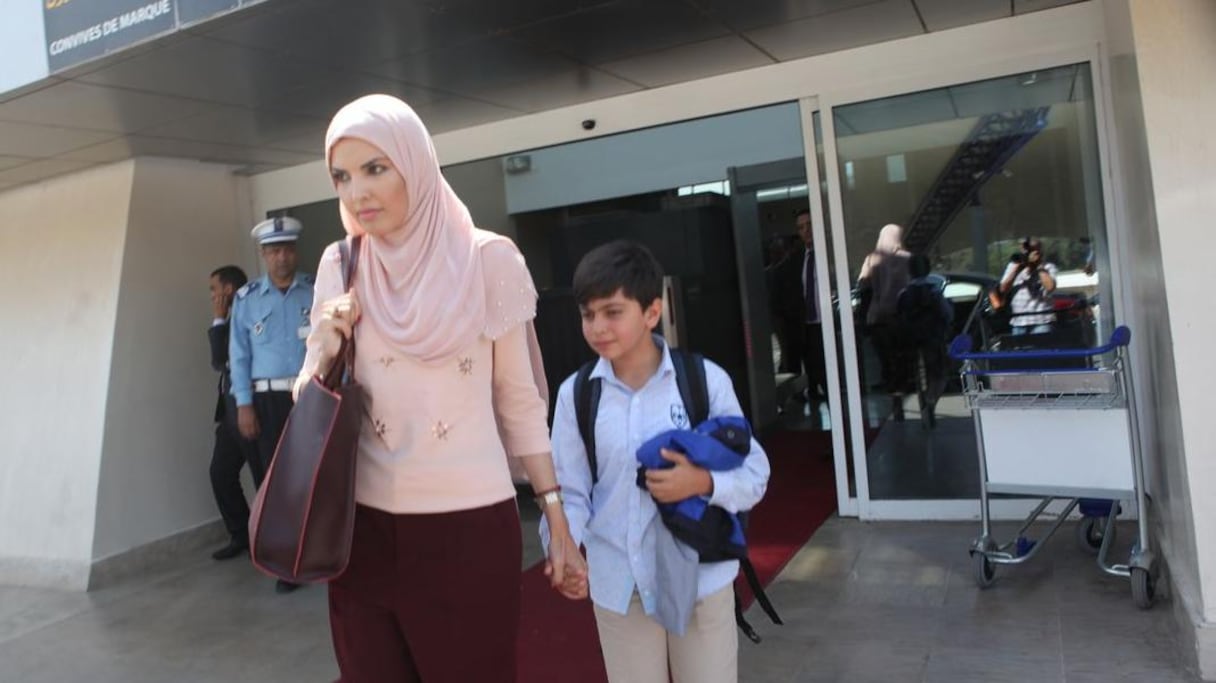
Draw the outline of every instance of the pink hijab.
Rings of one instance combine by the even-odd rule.
[[[432,140],[422,121],[406,103],[386,94],[364,96],[343,107],[334,117],[325,136],[327,168],[335,145],[341,138],[358,138],[381,149],[405,179],[409,207],[406,222],[391,234],[364,238],[356,281],[364,324],[370,324],[383,339],[402,353],[432,366],[449,360],[483,336],[494,340],[515,326],[535,316],[537,294],[523,259],[508,238],[475,228],[469,212],[441,174]],[[483,258],[483,245],[505,242],[514,258]],[[355,217],[340,205],[341,220],[348,235],[366,234]]]

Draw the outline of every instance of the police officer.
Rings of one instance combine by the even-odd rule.
[[[250,463],[255,485],[259,487],[267,472],[285,422],[292,407],[291,389],[305,357],[305,340],[310,330],[310,315],[313,299],[313,276],[297,273],[296,243],[303,225],[291,217],[279,217],[260,222],[252,231],[252,237],[259,245],[267,273],[238,290],[232,316],[230,347],[232,391],[237,407],[238,424],[241,435],[257,442],[256,455]],[[294,591],[295,585],[281,581],[276,585],[279,592]]]
[[[212,324],[208,331],[212,366],[220,375],[214,419],[216,426],[213,456],[210,465],[210,478],[217,505],[230,537],[228,544],[211,554],[214,560],[225,560],[235,558],[248,550],[248,523],[250,511],[240,482],[240,471],[253,457],[254,443],[241,437],[237,424],[237,409],[231,393],[231,382],[228,364],[231,308],[236,292],[248,282],[245,273],[237,266],[228,265],[217,269],[210,275],[210,289],[213,317]]]

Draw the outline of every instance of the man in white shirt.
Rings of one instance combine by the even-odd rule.
[[[1012,334],[1017,335],[1050,333],[1056,319],[1051,295],[1056,288],[1057,269],[1054,264],[1044,261],[1041,242],[1035,238],[1029,238],[1023,242],[1021,258],[1016,258],[1009,263],[1001,280],[1000,291],[1008,298],[1012,292],[1010,303]]]

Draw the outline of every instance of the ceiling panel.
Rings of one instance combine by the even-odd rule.
[[[204,109],[205,105],[198,101],[72,82],[64,82],[0,105],[0,120],[118,132],[138,130],[154,125],[187,117]]]
[[[64,160],[76,160],[95,163],[106,163],[139,156],[153,156],[179,158],[234,165],[243,165],[263,163],[285,166],[306,163],[316,159],[318,155],[290,151],[164,138],[157,138],[134,135],[65,154],[59,157]]]
[[[767,26],[785,23],[873,3],[880,0],[749,0],[745,2],[738,0],[690,0],[691,4],[702,8],[708,15],[718,19],[735,31],[747,31]]]
[[[0,185],[13,185],[41,180],[69,173],[89,167],[93,165],[87,162],[69,161],[57,159],[45,159],[0,171]]]
[[[114,133],[0,121],[0,153],[7,155],[28,157],[45,158],[53,157],[59,154],[114,138]]]
[[[552,51],[546,52],[508,38],[497,38],[444,49],[430,51],[371,67],[365,71],[399,80],[463,95],[475,94],[491,85],[502,85],[557,76],[580,65]]]
[[[253,110],[237,107],[215,106],[204,114],[139,131],[141,135],[152,137],[162,137],[245,146],[267,146],[274,141],[305,134],[327,124],[327,120],[309,117],[303,117],[276,111]]]
[[[481,98],[493,104],[527,112],[536,112],[623,94],[642,89],[637,85],[598,70],[587,67],[580,67],[557,76],[518,84],[512,86],[492,88],[482,93]]]
[[[617,4],[620,0],[496,0],[489,2],[482,0],[446,0],[441,3],[452,15],[462,19],[470,19],[485,27],[490,35],[502,35],[527,26],[549,20],[556,19],[601,7]]]
[[[774,63],[772,59],[745,40],[733,35],[651,53],[601,65],[602,70],[648,87],[655,87],[697,79]]]
[[[0,170],[7,169],[34,161],[34,159],[26,157],[10,156],[0,156]]]
[[[340,4],[327,0],[294,0],[290,3],[281,3],[274,10],[232,22],[211,30],[201,27],[208,37],[240,45],[301,57],[335,67],[354,67],[370,65],[425,50],[465,43],[490,35],[490,28],[485,18],[471,12],[459,14],[452,10],[451,3],[432,0],[341,0]]]
[[[779,60],[787,60],[867,45],[923,33],[923,28],[910,0],[883,0],[879,2],[750,32],[746,36]]]
[[[443,98],[443,94],[426,88],[409,85],[391,79],[374,76],[355,74],[334,74],[325,76],[293,89],[274,95],[267,108],[289,113],[322,118],[328,121],[340,107],[362,95],[380,93],[393,95],[402,99],[414,106],[420,106],[431,103]]]
[[[450,98],[416,110],[431,133],[435,134],[519,116],[526,113],[520,110],[499,106],[483,102],[461,98]]]
[[[1015,14],[1021,14],[1081,2],[1086,0],[1013,0]]]
[[[1011,16],[1011,0],[914,0],[916,6],[929,31],[938,31]]]
[[[198,37],[193,37],[82,76],[80,80],[95,84],[128,88],[215,102],[253,107],[271,102],[273,94],[291,89],[317,77],[319,67],[299,60]]]
[[[730,32],[721,22],[707,16],[695,7],[676,0],[623,0],[515,31],[513,36],[543,49],[556,50],[578,61],[588,64],[599,64],[645,53],[722,36]]]

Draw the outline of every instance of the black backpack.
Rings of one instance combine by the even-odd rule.
[[[910,345],[921,346],[931,344],[944,343],[948,332],[948,322],[942,310],[942,296],[936,284],[929,283],[913,283],[905,287],[900,293],[897,300],[897,316],[900,333],[904,342]]]
[[[586,450],[593,486],[599,481],[598,461],[596,454],[594,429],[602,387],[602,380],[590,376],[599,360],[593,360],[583,365],[577,372],[573,388],[573,397],[578,428]],[[678,388],[691,426],[698,425],[709,418],[709,399],[703,356],[693,352],[686,353],[674,348],[670,350]],[[749,559],[743,557],[740,561],[741,568],[758,603],[773,622],[779,625],[783,623],[768,598]],[[757,644],[762,639],[744,617],[741,603],[736,591],[735,598],[735,619],[738,626],[749,639]],[[747,513],[739,512],[739,519],[745,530],[747,526]]]

